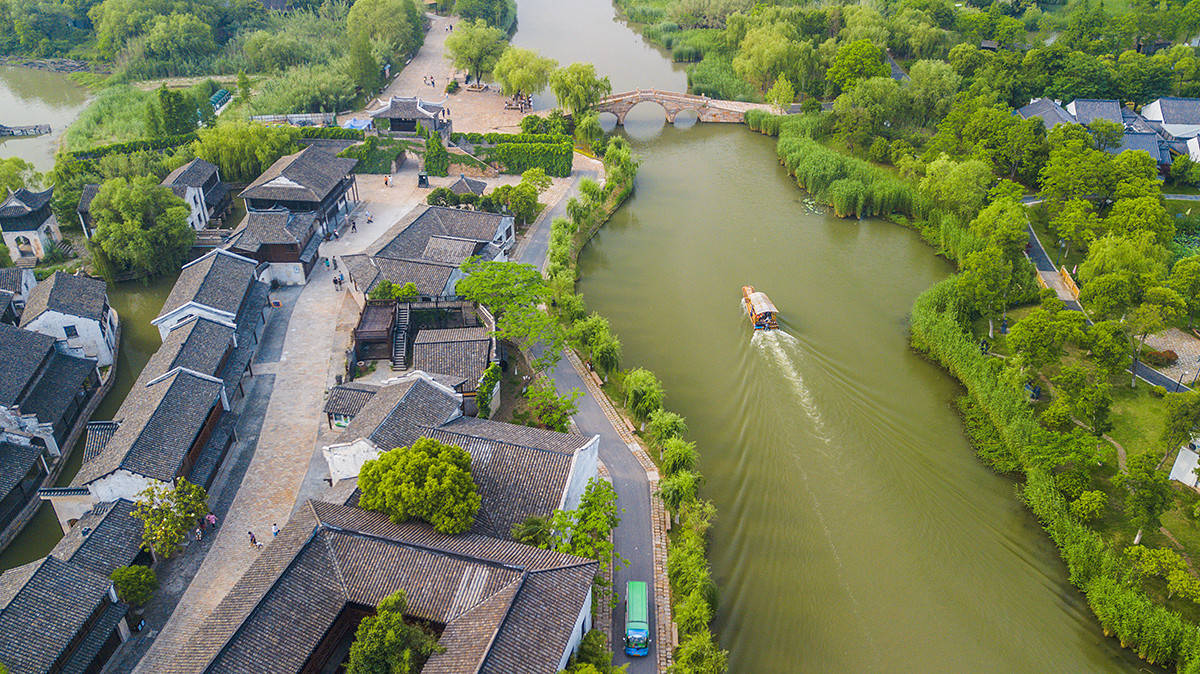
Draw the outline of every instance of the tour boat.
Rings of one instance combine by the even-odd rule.
[[[776,317],[777,311],[773,303],[765,293],[756,291],[752,286],[743,286],[743,301],[750,320],[755,330],[773,330],[779,327]]]

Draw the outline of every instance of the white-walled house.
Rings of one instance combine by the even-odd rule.
[[[2,233],[4,245],[8,247],[10,258],[19,266],[32,266],[48,254],[52,245],[62,239],[56,219],[49,206],[53,195],[53,188],[40,192],[32,192],[23,188],[10,193],[0,205],[0,233]]]
[[[109,306],[105,281],[82,275],[73,275],[57,270],[53,275],[37,284],[30,293],[20,323],[21,328],[53,337],[58,341],[60,348],[73,355],[96,359],[98,367],[111,366],[116,358],[118,318],[116,312]]]
[[[335,442],[322,448],[334,484],[357,477],[363,463],[394,447],[407,446],[422,436],[461,447],[472,456],[471,471],[482,498],[481,512],[472,531],[497,538],[510,538],[512,527],[531,516],[549,517],[557,509],[576,509],[590,479],[598,474],[599,436],[555,432],[461,415],[461,396],[423,372],[384,386],[368,397]]]
[[[255,260],[221,249],[215,249],[184,266],[158,317],[151,321],[159,330],[163,339],[175,327],[197,316],[201,316],[233,326],[252,285],[256,281],[255,274],[258,264]]]
[[[188,204],[190,211],[188,223],[193,229],[200,230],[206,228],[212,220],[223,216],[231,201],[228,188],[221,180],[216,166],[202,159],[197,158],[176,169],[166,176],[161,184],[171,190]]]
[[[1177,138],[1192,138],[1200,134],[1200,98],[1163,97],[1152,101],[1142,108],[1141,114],[1146,120],[1159,123],[1164,131]]]
[[[10,292],[13,296],[11,301],[18,313],[23,309],[30,292],[38,282],[32,269],[11,267],[0,267],[0,291]]]
[[[284,285],[304,285],[316,264],[323,235],[314,213],[294,213],[281,209],[270,211],[252,211],[248,213],[242,223],[230,236],[226,246],[228,250],[266,265],[266,270],[259,273],[259,280]]]

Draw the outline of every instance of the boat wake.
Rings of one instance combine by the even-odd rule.
[[[802,408],[813,423],[815,435],[828,445],[831,441],[815,399],[806,384],[796,365],[794,355],[800,352],[800,342],[795,337],[780,330],[767,331],[759,330],[752,335],[752,344],[771,359],[790,384]]]

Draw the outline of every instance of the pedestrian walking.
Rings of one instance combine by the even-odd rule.
[[[215,529],[217,525],[217,517],[210,511],[205,518],[206,521],[210,527]]]
[[[198,542],[202,540],[202,532],[201,528],[197,527],[194,533],[196,541]]]
[[[345,279],[344,281],[344,276],[343,274],[339,274],[338,278],[339,284],[339,286],[344,285]]]
[[[335,257],[332,260],[332,266],[334,270],[338,270],[338,265]]]
[[[248,531],[249,541],[251,547],[255,547],[259,545],[257,540],[255,536],[252,531]]]
[[[335,288],[335,291],[340,291],[340,287],[339,286],[337,277],[333,277],[335,278],[332,278],[332,282]]]
[[[278,535],[279,531],[279,529],[276,523],[272,523],[271,528],[273,537]]]
[[[351,231],[352,233],[356,233],[357,229],[356,225],[357,221],[356,220],[351,222]]]
[[[328,269],[331,267],[329,258],[322,258],[325,267]]]

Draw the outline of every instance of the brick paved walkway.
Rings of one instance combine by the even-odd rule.
[[[1182,374],[1182,386],[1188,386],[1195,378],[1200,367],[1200,340],[1191,333],[1175,328],[1170,328],[1162,332],[1149,336],[1146,341],[1147,347],[1157,350],[1174,350],[1178,357],[1176,363],[1170,366],[1155,368],[1160,372],[1178,382]],[[1175,390],[1171,387],[1167,387],[1170,392]]]
[[[270,544],[272,522],[283,526],[292,510],[309,463],[319,424],[324,419],[321,410],[332,354],[333,329],[312,329],[335,325],[345,294],[334,291],[330,272],[319,266],[297,301],[289,323],[280,358],[274,363],[255,363],[255,374],[274,374],[275,383],[256,448],[236,496],[199,571],[146,656],[134,671],[152,673],[160,670],[158,663],[174,653],[241,577],[259,553],[248,545],[247,531],[252,531],[264,544]]]

